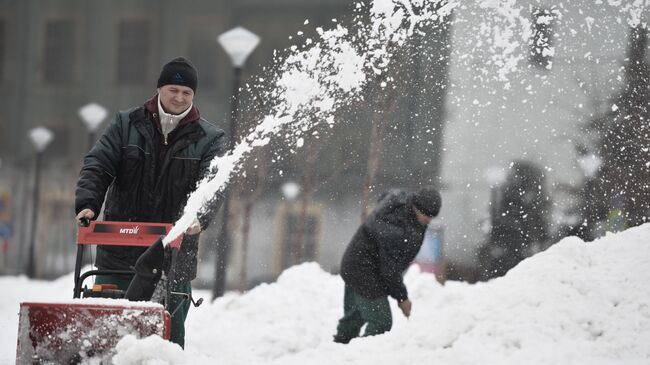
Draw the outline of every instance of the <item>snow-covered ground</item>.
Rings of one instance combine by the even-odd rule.
[[[547,250],[523,262],[502,278],[474,285],[450,281],[442,287],[431,275],[410,270],[405,277],[414,304],[412,316],[408,321],[399,312],[393,302],[394,327],[391,333],[375,337],[354,339],[349,345],[334,344],[330,340],[342,311],[342,282],[339,276],[330,275],[311,262],[286,270],[276,283],[260,286],[243,295],[233,294],[191,310],[187,323],[186,350],[156,337],[140,340],[127,336],[118,345],[118,351],[113,361],[117,364],[446,364],[650,364],[650,223],[586,244],[577,238],[567,238]],[[69,301],[72,290],[72,275],[51,282],[31,281],[23,277],[0,277],[0,364],[14,364],[19,301]]]

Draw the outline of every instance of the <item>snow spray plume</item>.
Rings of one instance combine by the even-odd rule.
[[[357,3],[353,14],[354,24],[347,28],[339,24],[329,31],[317,27],[318,39],[305,38],[301,47],[293,46],[286,51],[287,57],[277,64],[274,75],[268,79],[274,80],[275,89],[264,94],[271,111],[264,117],[256,128],[225,156],[214,158],[210,168],[219,168],[217,173],[205,178],[191,195],[181,217],[164,240],[165,244],[177,237],[188,227],[214,194],[224,189],[231,176],[240,171],[243,161],[254,148],[268,144],[272,136],[283,130],[283,137],[300,147],[304,141],[302,135],[308,133],[319,122],[334,124],[334,112],[339,108],[363,99],[361,93],[367,83],[385,72],[390,65],[394,48],[404,47],[407,41],[416,34],[423,35],[425,27],[448,21],[452,12],[458,12],[453,27],[465,21],[463,13],[481,12],[484,20],[479,24],[471,24],[473,39],[466,40],[471,46],[471,50],[457,58],[469,69],[480,63],[479,74],[504,83],[504,88],[509,89],[509,77],[520,70],[519,64],[527,60],[527,50],[530,45],[531,25],[526,9],[513,0],[481,0],[471,1],[447,0],[376,0],[368,4]],[[643,6],[636,3],[620,7],[620,11],[627,14],[629,25],[640,22]],[[561,19],[562,3],[552,10]],[[550,44],[548,49],[542,50],[547,54],[554,54]],[[612,0],[608,4],[615,7],[616,2]]]
[[[278,67],[274,78],[276,89],[265,94],[272,111],[265,116],[255,129],[224,156],[215,158],[211,164],[211,169],[218,167],[217,173],[202,180],[189,198],[183,214],[164,240],[165,245],[185,231],[208,201],[218,192],[223,190],[231,177],[241,169],[243,161],[254,148],[268,144],[271,137],[284,130],[284,137],[300,146],[303,142],[302,135],[309,132],[319,121],[331,125],[335,122],[333,115],[338,108],[361,99],[361,92],[371,76],[384,73],[390,63],[391,47],[400,46],[422,26],[429,22],[441,20],[450,14],[455,5],[446,1],[431,1],[377,0],[369,6],[370,21],[366,24],[359,22],[368,6],[361,4],[356,5],[354,27],[346,28],[338,24],[331,30],[316,29],[319,39],[306,38],[302,47],[291,47],[288,55]]]

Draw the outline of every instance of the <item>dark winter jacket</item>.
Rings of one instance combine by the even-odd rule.
[[[105,199],[104,219],[111,221],[124,221],[174,223],[181,216],[188,197],[202,177],[208,173],[210,163],[215,156],[224,154],[225,140],[223,131],[201,117],[195,106],[168,136],[168,145],[164,144],[157,112],[157,95],[142,106],[119,113],[85,158],[77,185],[75,207],[77,213],[88,207],[98,215]],[[133,265],[144,249],[120,246],[100,246],[97,250],[96,265],[102,269],[127,269]],[[178,256],[175,274],[178,281],[191,281],[196,275],[198,235],[185,237]],[[198,218],[203,229],[209,225],[220,204],[221,198],[217,196]]]
[[[413,194],[402,191],[392,191],[383,198],[375,209],[365,220],[356,232],[344,253],[341,265],[341,275],[346,284],[362,296],[372,299],[389,295],[401,302],[409,297],[401,275],[406,270],[417,254],[422,244],[426,227],[418,222],[411,203]]]

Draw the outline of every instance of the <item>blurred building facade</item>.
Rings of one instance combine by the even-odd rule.
[[[476,248],[485,242],[489,234],[490,211],[495,211],[490,195],[504,185],[506,176],[515,160],[525,160],[543,170],[546,182],[544,188],[552,198],[551,213],[548,218],[553,230],[562,224],[572,199],[566,191],[579,190],[595,173],[581,166],[580,160],[595,152],[594,136],[584,130],[584,126],[595,117],[615,108],[611,98],[621,89],[630,29],[638,22],[647,22],[648,10],[626,3],[546,0],[520,2],[511,13],[519,16],[493,24],[496,30],[509,24],[512,38],[502,39],[501,45],[509,50],[502,53],[517,62],[517,69],[501,78],[499,73],[510,68],[501,63],[494,51],[500,47],[489,39],[491,33],[479,32],[480,26],[494,18],[493,8],[469,4],[466,11],[457,12],[451,38],[454,47],[450,63],[450,84],[447,108],[449,117],[445,132],[442,176],[444,183],[442,217],[447,227],[447,253],[466,266],[475,268]]]
[[[203,116],[227,130],[232,77],[231,62],[215,40],[218,35],[236,26],[242,26],[262,37],[261,43],[248,59],[243,79],[263,74],[272,65],[274,53],[297,43],[292,37],[300,30],[310,31],[319,26],[328,28],[351,17],[353,5],[351,0],[213,1],[127,0],[105,1],[55,0],[46,2],[34,0],[15,1],[0,1],[0,92],[6,104],[0,110],[0,194],[5,193],[11,215],[5,217],[12,230],[10,239],[3,245],[1,274],[23,273],[30,217],[34,151],[27,139],[27,131],[36,126],[45,126],[54,132],[55,138],[44,154],[37,244],[39,276],[49,276],[71,271],[73,263],[75,232],[73,204],[75,183],[82,159],[89,146],[89,134],[78,115],[78,108],[90,102],[98,103],[109,109],[109,116],[100,129],[104,128],[116,111],[137,105],[153,95],[160,66],[172,58],[183,54],[194,62],[199,72],[199,86],[195,101]],[[306,204],[289,200],[280,193],[280,186],[290,180],[302,181],[305,150],[270,167],[269,178],[250,215],[249,254],[245,256],[248,282],[271,279],[290,263],[316,260],[327,270],[337,272],[341,253],[359,223],[371,125],[369,113],[342,113],[340,118],[350,120],[334,129],[320,147],[320,160],[328,162],[316,166],[313,181],[329,180],[326,185],[312,188]],[[447,79],[448,27],[444,26],[407,46],[402,63],[409,66],[402,79],[411,87],[400,89],[395,102],[384,110],[384,134],[379,167],[370,187],[371,198],[386,188],[409,187],[438,182]],[[213,244],[219,224],[215,224],[202,236],[205,243],[199,275],[201,280],[211,281]],[[232,287],[242,264],[239,243],[243,239],[238,230],[231,256],[229,280]],[[291,240],[300,240],[300,252],[286,252]],[[298,233],[293,228],[297,216],[304,222]],[[342,174],[335,166],[349,164]],[[245,109],[242,118],[254,119],[254,111],[247,118]]]

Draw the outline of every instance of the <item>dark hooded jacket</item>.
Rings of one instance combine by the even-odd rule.
[[[214,157],[223,155],[225,148],[225,139],[223,131],[201,117],[195,106],[169,135],[166,145],[160,127],[156,96],[142,106],[126,111],[121,111],[85,157],[76,189],[75,209],[77,213],[88,207],[98,215],[105,199],[104,218],[109,221],[123,221],[173,223],[181,216],[189,195],[196,187],[201,178],[209,173],[209,166]],[[129,269],[145,249],[124,246],[98,246],[96,264],[99,269]],[[178,256],[175,273],[176,281],[190,281],[196,276],[198,235],[184,237]],[[208,226],[219,207],[221,200],[219,196],[212,200],[207,209],[197,216],[203,229]]]
[[[365,220],[356,232],[343,255],[341,266],[341,275],[345,283],[362,296],[372,299],[386,296],[390,296],[401,302],[408,298],[407,290],[403,282],[402,274],[406,270],[417,254],[422,244],[426,227],[418,222],[412,204],[413,194],[402,191],[396,190],[388,193],[374,210]]]

